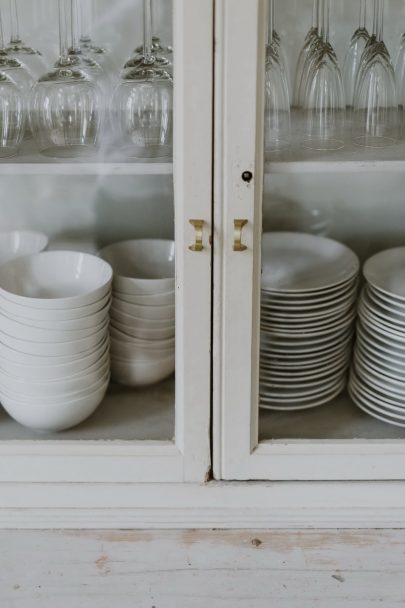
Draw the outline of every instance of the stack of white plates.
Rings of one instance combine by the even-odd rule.
[[[359,267],[359,261],[356,255],[344,245],[333,240],[307,234],[281,232],[263,234],[262,263],[261,343],[260,378],[260,404],[263,408],[279,410],[297,410],[318,406],[328,402],[340,393],[345,386],[347,373],[350,363]]]
[[[366,262],[363,273],[367,283],[362,293],[359,308],[359,319],[357,329],[357,337],[349,386],[349,392],[356,405],[370,415],[384,422],[399,426],[405,427],[405,247],[400,247],[377,254]]]
[[[175,364],[175,246],[173,241],[146,239],[121,242],[107,247],[98,254],[105,260],[110,263],[114,270],[113,291],[113,303],[111,309],[111,368],[113,380],[128,386],[142,386],[160,382],[174,372]]]
[[[108,330],[111,295],[112,268],[97,257],[79,253],[58,251],[41,253],[11,261],[0,268],[0,394],[1,404],[12,417],[25,426],[44,431],[59,431],[80,423],[94,412],[104,397],[109,381],[109,343]]]

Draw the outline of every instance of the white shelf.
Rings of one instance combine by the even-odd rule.
[[[347,393],[343,394],[329,404],[304,411],[288,412],[282,412],[260,409],[260,422],[259,427],[260,441],[278,440],[343,440],[347,439],[354,440],[359,439],[382,440],[405,439],[405,429],[381,422],[366,414],[354,405]]]
[[[112,153],[100,152],[97,156],[86,159],[68,159],[64,160],[48,158],[38,153],[33,141],[29,140],[25,142],[19,155],[13,158],[0,160],[0,175],[85,175],[170,175],[174,172],[172,162],[161,162],[154,160],[144,162],[127,159]]]
[[[333,151],[315,151],[305,148],[302,143],[304,130],[303,118],[300,112],[294,111],[292,115],[292,142],[288,150],[268,156],[265,166],[265,174],[331,173],[366,173],[379,171],[384,172],[400,172],[405,171],[405,141],[401,141],[397,145],[376,149],[366,148],[357,146],[351,141],[350,130],[347,131],[344,149]]]
[[[174,378],[170,378],[162,383],[140,389],[130,389],[112,383],[106,397],[97,411],[90,418],[80,425],[67,431],[59,433],[37,433],[21,426],[8,416],[0,406],[0,442],[15,441],[96,441],[101,440],[110,441],[114,440],[125,441],[172,441],[174,434],[175,402]]]

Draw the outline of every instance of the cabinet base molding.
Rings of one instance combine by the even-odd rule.
[[[203,485],[187,484],[0,484],[0,529],[199,529],[238,529],[369,528],[405,528],[405,482],[262,482],[211,482]]]

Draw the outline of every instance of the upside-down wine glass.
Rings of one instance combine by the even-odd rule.
[[[100,90],[90,78],[82,71],[77,68],[68,53],[68,28],[69,0],[59,0],[60,57],[55,68],[41,77],[33,87],[30,98],[30,123],[33,134],[40,151],[47,156],[67,158],[82,156],[87,156],[95,152],[99,136],[102,115],[100,98],[101,94]]]
[[[293,91],[293,107],[298,108],[302,107],[303,101],[303,85],[306,81],[307,66],[309,66],[319,40],[319,0],[313,0],[313,10],[312,25],[305,38],[303,47],[301,49],[297,63]]]
[[[358,145],[375,148],[384,147],[397,143],[399,136],[399,114],[394,71],[388,51],[383,41],[384,0],[374,0],[374,19],[372,41],[365,49],[355,88],[352,135],[354,143]]]
[[[311,62],[308,78],[306,85],[304,107],[306,124],[303,146],[315,150],[336,150],[344,148],[345,104],[341,72],[334,50],[329,41],[330,0],[321,0],[320,4],[321,28],[320,36],[322,41]]]
[[[269,10],[268,35],[268,39],[266,47],[266,56],[271,55],[276,50],[280,64],[284,71],[289,90],[290,92],[290,80],[288,66],[288,62],[284,47],[282,43],[281,38],[276,29],[275,22],[275,7],[271,4],[271,0],[269,0]]]
[[[267,51],[266,55],[265,92],[265,130],[264,134],[266,155],[281,151],[289,146],[291,134],[289,89],[284,67],[279,54],[279,46],[273,38],[274,25],[274,0],[270,0],[269,7],[269,27]]]
[[[26,113],[23,95],[22,91],[12,79],[3,72],[0,72],[0,158],[5,158],[15,156],[18,152],[22,142],[24,135]]]
[[[46,62],[40,52],[24,42],[21,38],[20,33],[18,7],[17,0],[10,0],[10,25],[11,33],[9,45],[7,46],[6,50],[9,55],[16,58],[29,68],[33,75],[37,78],[42,74],[47,67]]]
[[[23,95],[27,95],[34,81],[34,77],[30,70],[20,61],[16,58],[9,55],[6,50],[4,45],[3,24],[1,10],[0,11],[0,71],[3,72],[13,80],[22,91]]]
[[[143,0],[144,28],[144,44],[143,59],[138,68],[123,71],[121,81],[114,93],[111,106],[111,119],[113,130],[117,130],[125,154],[130,157],[145,159],[170,157],[172,153],[173,124],[173,81],[171,75],[157,65],[156,59],[152,52],[151,8],[149,0]]]
[[[346,100],[346,106],[350,111],[353,109],[354,95],[354,91],[358,73],[364,51],[370,40],[370,35],[366,27],[367,5],[367,0],[360,0],[360,4],[359,25],[352,37],[345,58],[343,68],[343,78]]]
[[[157,29],[156,25],[157,21],[157,11],[156,0],[151,0],[151,7],[152,41],[152,53],[160,57],[166,57],[171,63],[173,50],[172,46],[163,44],[160,37],[157,33]],[[134,51],[135,55],[143,52],[143,45],[137,47]]]

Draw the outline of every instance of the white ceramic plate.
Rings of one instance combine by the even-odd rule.
[[[289,388],[284,387],[272,390],[268,387],[260,385],[260,396],[265,399],[280,403],[285,403],[291,401],[302,400],[328,392],[334,389],[337,383],[342,381],[342,377],[347,375],[342,373],[328,380],[328,381],[312,384],[306,388],[293,387]]]
[[[319,396],[310,398],[299,402],[295,405],[290,404],[286,405],[279,404],[265,398],[260,398],[260,408],[265,409],[279,411],[297,411],[309,409],[327,404],[337,397],[344,389],[346,385],[346,378],[345,378],[329,392]]]
[[[367,388],[361,381],[356,381],[351,375],[349,382],[349,386],[351,390],[361,396],[371,404],[386,411],[389,411],[401,414],[405,416],[405,407],[398,404],[395,405],[386,400]]]
[[[275,291],[288,292],[312,291],[323,290],[343,283],[355,277],[359,271],[360,265],[358,258],[348,247],[336,241],[322,237],[302,233],[280,232],[272,232],[263,234],[262,241],[262,288]]]
[[[373,287],[389,296],[394,296],[405,303],[405,247],[397,247],[379,253],[368,259],[363,268],[363,274],[366,279]]]
[[[350,280],[332,288],[310,292],[272,292],[261,288],[262,304],[276,308],[282,308],[286,307],[290,309],[300,308],[307,309],[311,307],[326,307],[335,301],[339,301],[349,297],[358,291],[358,279],[357,274],[355,278]]]
[[[384,415],[380,413],[380,408],[377,409],[375,406],[370,405],[369,401],[363,398],[356,392],[350,387],[349,393],[354,403],[358,407],[366,413],[376,419],[385,423],[400,427],[405,428],[405,420],[402,422],[398,419],[391,417],[387,414]]]
[[[315,337],[327,334],[338,329],[343,329],[351,325],[354,321],[356,317],[356,311],[352,309],[343,315],[336,318],[329,319],[327,322],[313,323],[305,325],[292,325],[287,323],[283,325],[278,326],[267,324],[264,320],[261,324],[261,330],[263,333],[278,337],[293,337],[302,338]]]

